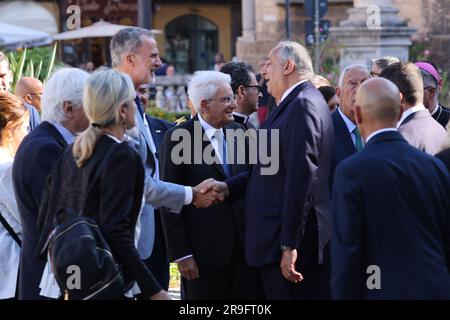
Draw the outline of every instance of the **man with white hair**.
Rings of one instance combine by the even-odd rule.
[[[54,73],[45,86],[42,98],[43,112],[42,116],[43,122],[34,130],[24,138],[16,154],[13,166],[13,180],[19,212],[21,216],[23,228],[22,250],[21,254],[18,293],[19,299],[32,300],[41,299],[39,285],[46,261],[37,257],[36,251],[39,235],[37,228],[37,217],[41,200],[47,177],[55,161],[60,153],[67,145],[73,143],[75,134],[85,130],[89,124],[82,108],[82,94],[84,84],[89,74],[79,69],[71,68],[63,68]]]
[[[329,171],[333,138],[333,129],[329,109],[322,95],[309,80],[313,74],[312,62],[306,49],[296,42],[281,42],[271,50],[262,71],[267,81],[268,91],[275,99],[278,105],[260,129],[266,129],[267,137],[266,141],[272,141],[272,135],[279,134],[279,169],[273,174],[264,174],[264,159],[260,158],[249,173],[228,179],[225,183],[214,182],[207,186],[229,195],[232,199],[246,194],[246,218],[245,243],[246,259],[250,266],[259,267],[262,276],[266,298],[271,299],[323,299],[329,297],[327,274],[329,258],[328,250],[331,231],[329,185]],[[259,148],[264,147],[259,140]]]
[[[167,259],[165,245],[161,227],[159,207],[173,213],[179,213],[184,205],[194,203],[198,206],[211,205],[215,200],[215,196],[200,193],[200,187],[188,187],[164,182],[159,180],[158,150],[165,131],[170,127],[165,121],[148,117],[145,113],[137,94],[135,101],[137,106],[136,121],[139,137],[134,137],[139,141],[138,151],[144,163],[146,176],[144,193],[145,201],[140,217],[141,230],[138,245],[138,250],[142,258],[158,280],[163,289],[167,290],[169,283],[169,264]],[[120,72],[128,74],[132,80],[136,90],[142,85],[150,83],[155,78],[155,72],[161,65],[157,44],[152,32],[141,28],[131,27],[120,30],[111,40],[110,47],[113,68]]]
[[[185,298],[189,300],[230,299],[257,299],[262,290],[257,291],[257,270],[248,266],[245,262],[243,241],[244,219],[244,201],[231,202],[227,201],[207,209],[198,209],[192,206],[186,206],[179,215],[163,214],[162,219],[170,260],[178,263],[178,268],[182,275],[182,285],[185,291]],[[249,170],[248,164],[241,164],[231,161],[232,156],[247,155],[247,148],[245,144],[230,143],[233,139],[227,134],[241,128],[242,135],[245,129],[242,124],[234,122],[233,112],[237,106],[231,85],[231,77],[227,74],[214,71],[199,71],[194,74],[188,85],[188,94],[198,114],[193,118],[168,131],[161,147],[161,178],[167,181],[189,185],[196,185],[207,179],[211,178],[222,181],[232,176]],[[182,153],[182,163],[173,156],[179,153],[179,143],[184,146]],[[216,160],[211,164],[207,158],[211,155],[211,160]],[[238,145],[233,152],[229,147]],[[180,143],[179,140],[180,133],[184,138]],[[226,138],[232,139],[228,143]]]
[[[351,155],[363,149],[363,142],[355,120],[355,104],[356,94],[361,84],[372,76],[364,65],[351,65],[344,69],[340,76],[338,86],[336,90],[336,94],[339,100],[339,106],[332,114],[335,140],[332,157],[330,173],[330,188],[332,186],[335,169],[340,162]]]

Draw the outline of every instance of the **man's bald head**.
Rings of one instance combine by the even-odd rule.
[[[41,109],[41,98],[43,91],[43,85],[41,81],[35,78],[31,77],[23,77],[17,82],[15,90],[15,95],[23,99],[27,103],[33,106],[40,111]]]
[[[366,81],[360,87],[356,96],[356,120],[362,136],[366,138],[372,133],[378,130],[386,128],[395,128],[401,113],[401,98],[400,93],[396,85],[392,82],[384,78],[377,77]]]

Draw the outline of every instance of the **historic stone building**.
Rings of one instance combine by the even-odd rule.
[[[278,41],[286,38],[286,19],[285,0],[148,0],[146,2],[153,28],[163,31],[158,37],[161,54],[174,64],[180,72],[191,72],[195,70],[207,68],[212,64],[215,53],[220,52],[224,54],[226,61],[235,56],[247,60],[257,67],[259,62]],[[64,30],[67,6],[71,4],[81,5],[83,27],[101,19],[115,23],[134,25],[138,22],[139,5],[144,2],[136,0],[60,0],[16,1],[0,0],[0,21],[32,26],[42,28],[51,33]],[[450,18],[448,11],[450,7],[450,0],[392,0],[393,5],[399,10],[399,16],[420,33],[430,32],[430,48],[431,58],[448,67],[450,42],[449,38]],[[304,41],[305,23],[307,19],[304,9],[304,0],[290,0],[291,4],[290,12],[291,40]],[[332,27],[338,26],[341,21],[348,19],[348,10],[354,6],[354,0],[328,0],[328,13],[323,19],[329,20]],[[87,47],[93,46],[92,54],[96,57],[101,44],[99,40],[78,42],[77,47],[84,52]],[[385,0],[376,0],[371,2],[385,3]],[[39,9],[39,14],[32,14]],[[86,59],[91,58],[87,56],[81,58]]]

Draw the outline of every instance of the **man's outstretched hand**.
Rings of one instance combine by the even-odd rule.
[[[202,182],[198,185],[193,188],[193,204],[198,208],[207,208],[222,201],[229,196],[229,192],[228,187],[226,183],[217,181],[211,178]]]

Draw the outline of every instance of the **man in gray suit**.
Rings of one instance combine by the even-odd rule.
[[[434,155],[441,150],[443,144],[446,140],[447,133],[443,127],[432,117],[430,113],[423,104],[423,80],[419,68],[412,63],[408,62],[399,62],[391,65],[383,71],[380,76],[392,81],[398,88],[401,94],[401,105],[403,113],[398,123],[398,127],[399,131],[408,143],[425,152]]]
[[[179,213],[184,205],[193,203],[198,207],[207,207],[215,202],[217,193],[201,193],[201,185],[193,188],[165,182],[159,180],[158,157],[156,150],[155,141],[149,129],[148,119],[146,118],[138,96],[135,99],[138,110],[136,114],[136,127],[138,132],[134,135],[137,148],[143,160],[146,174],[144,194],[145,200],[140,217],[140,237],[138,243],[138,250],[143,260],[149,265],[154,247],[155,237],[155,209],[162,209],[174,213]],[[149,83],[155,78],[155,72],[161,65],[157,44],[152,32],[139,28],[131,27],[120,30],[112,39],[110,45],[113,68],[130,76],[137,90],[140,85]],[[166,289],[168,285],[167,277],[153,273],[161,286]],[[167,261],[159,261],[166,266],[165,275],[168,271]],[[156,269],[149,266],[152,272]],[[128,136],[134,136],[131,131]]]

